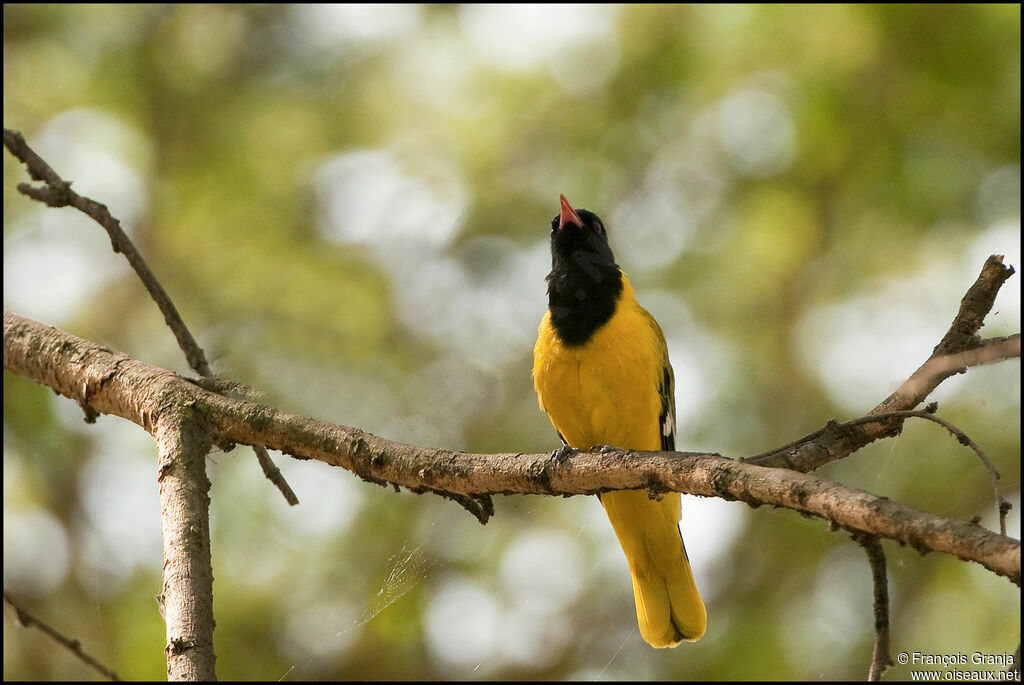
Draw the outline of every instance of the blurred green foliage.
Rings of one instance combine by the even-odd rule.
[[[66,178],[120,217],[222,375],[264,390],[267,403],[417,444],[502,452],[551,450],[556,437],[536,405],[530,378],[532,339],[544,307],[548,225],[560,192],[605,218],[618,259],[667,333],[677,376],[681,448],[750,455],[871,408],[928,356],[989,253],[1020,266],[1020,5],[558,6],[4,5],[4,117]],[[498,497],[496,518],[483,528],[451,502],[382,489],[325,466],[276,457],[303,504],[291,510],[243,449],[210,455],[218,674],[223,679],[858,679],[866,676],[872,639],[870,576],[862,550],[846,536],[790,513],[686,499],[683,527],[710,613],[707,638],[669,651],[652,651],[639,638],[622,556],[593,498]],[[74,404],[9,373],[4,376],[4,584],[30,608],[128,679],[163,678],[163,625],[156,608],[161,564],[154,450],[146,434],[107,416],[87,427]],[[168,369],[188,371],[156,309],[93,224],[19,196],[24,170],[4,155],[4,306]],[[894,651],[1011,653],[1019,641],[1019,592],[980,567],[888,544]],[[942,515],[996,523],[989,481],[974,456],[931,424],[917,425],[818,474]],[[1012,502],[1011,534],[1020,537],[1020,362],[1007,362],[948,381],[936,394],[942,414],[972,436],[995,462]],[[89,679],[95,674],[4,612],[4,679]],[[987,321],[986,336],[1021,330],[1016,275]]]

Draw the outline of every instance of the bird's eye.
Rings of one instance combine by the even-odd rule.
[[[603,234],[606,232],[603,224],[600,220],[595,218],[593,222],[593,227],[596,232]]]

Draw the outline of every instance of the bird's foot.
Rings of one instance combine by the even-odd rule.
[[[621,448],[617,447],[613,445],[593,445],[589,451],[592,452],[607,454],[622,451]]]
[[[579,452],[579,450],[568,445],[562,445],[561,447],[553,451],[550,457],[551,460],[560,464],[565,462],[569,458]]]

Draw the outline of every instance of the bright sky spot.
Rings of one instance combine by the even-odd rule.
[[[410,33],[420,22],[421,8],[414,4],[382,4],[339,3],[335,4],[296,4],[289,7],[304,41],[311,47],[318,48],[345,47],[349,45],[391,39]]]
[[[772,176],[788,168],[795,153],[795,128],[789,108],[774,94],[761,89],[747,88],[735,92],[726,97],[719,106],[719,135],[721,143],[735,170],[742,175],[760,178]]]
[[[129,268],[123,257],[114,254],[102,229],[86,217],[67,210],[64,214],[40,207],[38,216],[23,218],[9,228],[10,233],[5,241],[3,279],[5,308],[59,326],[70,319],[102,288],[127,272]]]
[[[693,231],[693,217],[683,198],[676,193],[647,192],[642,191],[631,196],[615,207],[608,225],[615,232],[611,239],[617,260],[628,273],[662,267],[670,263],[678,257],[688,242]]]
[[[82,107],[65,111],[52,118],[33,140],[33,148],[67,181],[72,182],[75,192],[95,199],[100,198],[129,235],[148,210],[149,199],[145,178],[149,171],[152,155],[150,142],[142,133],[112,114],[100,109]],[[102,231],[97,225],[94,231]]]
[[[504,612],[502,629],[504,636],[501,646],[501,656],[503,660],[519,667],[540,670],[551,666],[562,654],[568,643],[572,643],[574,635],[566,615],[542,600],[509,605]]]
[[[720,499],[684,495],[682,499],[682,514],[679,526],[698,587],[706,603],[712,601],[731,580],[720,576],[716,570],[721,567],[720,558],[729,553],[743,529],[750,509],[745,505]]]
[[[69,209],[57,211],[39,205],[37,215],[28,214],[7,229],[4,256],[4,297],[5,307],[59,326],[71,317],[101,289],[127,272],[129,268],[123,257],[112,252],[108,237],[102,228],[83,214]],[[108,113],[96,109],[78,108],[55,116],[33,140],[34,147],[80,194],[101,199],[129,234],[147,210],[148,198],[142,174],[149,163],[149,146],[139,133]]]
[[[687,305],[672,291],[646,289],[638,297],[641,304],[656,318],[664,333],[675,378],[675,403],[677,427],[677,450],[698,449],[687,441],[687,434],[693,424],[699,421],[704,411],[715,401],[721,386],[729,384],[728,379],[732,372],[728,365],[729,356],[725,341],[712,333],[693,318]]]
[[[834,545],[819,565],[813,592],[799,595],[797,601],[789,602],[780,617],[778,634],[790,651],[807,645],[826,644],[833,650],[850,649],[852,645],[848,637],[872,625],[872,586],[870,572],[865,560],[863,551],[857,544]],[[821,662],[836,658],[835,654],[827,656],[822,652]]]
[[[11,511],[5,508],[3,526],[4,570],[4,586],[18,596],[45,596],[56,590],[66,577],[69,560],[69,543],[67,533],[57,518],[48,511],[35,508]]]
[[[279,512],[279,517],[290,530],[311,539],[330,539],[343,534],[352,523],[363,505],[363,494],[357,481],[336,469],[325,470],[323,465],[313,461],[302,461],[288,460],[280,466],[287,480],[295,492],[300,493],[302,506],[288,508]]]
[[[113,417],[101,417],[102,430],[88,433],[95,443],[92,455],[78,473],[78,489],[82,510],[81,524],[74,527],[75,541],[83,561],[74,569],[78,582],[94,597],[114,596],[139,568],[158,574],[163,560],[161,535],[159,491],[154,469],[156,450],[151,437],[137,425]],[[63,398],[54,398],[56,406],[66,405],[55,411],[67,422],[75,412],[81,424],[80,409]]]
[[[482,59],[495,66],[510,70],[523,70],[535,67],[569,49],[588,42],[608,43],[610,47],[614,47],[612,38],[619,9],[611,5],[577,5],[553,4],[468,4],[459,6],[459,18],[463,33],[479,53]]]
[[[377,247],[385,255],[396,249],[411,252],[443,246],[457,233],[467,198],[463,182],[454,170],[437,163],[430,178],[410,172],[393,153],[382,150],[359,150],[338,155],[327,161],[316,173],[314,179],[320,211],[319,228],[326,238],[346,243],[359,243]]]
[[[506,549],[501,559],[500,574],[511,602],[538,602],[549,605],[555,610],[560,610],[575,601],[587,579],[586,570],[578,543],[565,533],[557,530],[531,529],[518,536]]]
[[[798,326],[796,337],[799,351],[805,362],[815,371],[834,403],[852,413],[866,411],[894,390],[928,355],[945,330],[938,312],[924,307],[908,294],[900,297],[901,288],[886,288],[898,300],[891,300],[883,293],[855,297],[843,302],[817,308],[807,313]]]
[[[956,254],[940,246],[930,250],[919,273],[896,277],[888,277],[866,285],[863,292],[846,300],[818,307],[807,312],[796,327],[794,342],[803,361],[818,377],[833,402],[852,414],[868,410],[887,396],[925,360],[945,333],[956,312],[956,304],[976,278],[987,255],[1006,252],[1006,263],[1019,266],[1019,220],[997,224],[981,236],[969,250]],[[1003,287],[983,335],[1007,334],[1020,327],[1020,288]],[[945,385],[954,386],[958,379],[951,379]]]
[[[989,174],[980,184],[978,194],[978,205],[984,219],[995,221],[1015,219],[1019,222],[1021,202],[1021,183],[1020,166],[1015,164],[1001,167]]]
[[[307,659],[328,658],[337,658],[337,654],[346,650],[360,633],[353,628],[358,622],[356,609],[347,601],[326,597],[320,592],[315,598],[301,606],[293,606],[283,613],[286,621],[281,640],[286,652],[301,662]],[[301,678],[301,671],[297,675]]]
[[[463,259],[442,255],[411,257],[394,266],[401,285],[393,290],[399,318],[413,329],[450,348],[462,358],[487,366],[499,365],[519,356],[532,347],[538,325],[545,308],[544,277],[549,269],[548,246],[539,244],[529,249],[522,249],[508,239],[494,236],[480,236],[470,240],[461,252]],[[466,264],[474,259],[465,253],[475,248],[488,251],[487,269],[469,271]]]
[[[466,677],[472,673],[475,678],[485,675],[494,665],[491,661],[498,652],[501,636],[500,632],[502,609],[494,595],[470,578],[458,574],[442,577],[433,588],[426,614],[426,643],[431,655],[445,668],[455,668],[454,672]]]

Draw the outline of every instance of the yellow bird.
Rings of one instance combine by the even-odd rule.
[[[549,306],[542,320],[534,350],[533,378],[540,405],[567,446],[584,450],[606,445],[635,450],[675,450],[674,379],[663,334],[655,319],[637,303],[632,285],[615,261],[602,220],[585,209],[574,210],[562,194],[560,214],[553,219],[551,235],[552,269],[547,278]],[[706,630],[706,610],[696,586],[678,526],[681,515],[680,494],[670,492],[656,502],[643,490],[606,492],[599,496],[625,554],[631,574],[639,628],[643,639],[655,647],[674,647],[682,641],[697,641]]]

